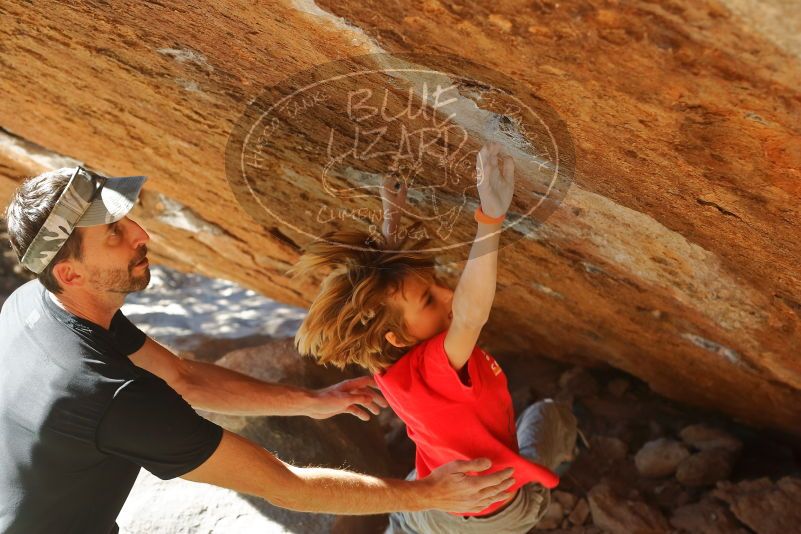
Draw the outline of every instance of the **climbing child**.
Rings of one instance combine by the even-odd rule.
[[[474,512],[456,515],[434,510],[391,515],[390,532],[420,533],[527,532],[542,518],[549,504],[549,490],[558,484],[557,466],[571,460],[576,440],[576,421],[567,405],[546,400],[528,407],[515,422],[506,377],[495,359],[475,344],[488,318],[495,294],[498,250],[501,227],[514,193],[514,161],[495,143],[486,144],[478,153],[476,168],[480,207],[476,209],[477,232],[466,265],[454,292],[437,280],[432,257],[419,251],[424,242],[398,238],[398,222],[406,195],[406,184],[385,179],[382,191],[385,216],[383,237],[352,231],[333,232],[310,244],[292,272],[297,275],[311,274],[322,268],[331,267],[295,339],[300,353],[313,355],[320,363],[357,364],[371,371],[386,400],[407,426],[408,435],[416,444],[416,467],[409,478],[422,477],[451,460],[486,457],[492,460],[491,472],[512,467],[515,480],[506,499]]]

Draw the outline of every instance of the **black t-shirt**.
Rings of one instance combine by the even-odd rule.
[[[106,534],[116,531],[115,520],[142,466],[162,480],[180,476],[202,464],[216,449],[222,437],[222,428],[198,416],[191,407],[160,378],[134,365],[127,357],[143,346],[146,336],[118,310],[108,330],[60,309],[37,279],[15,290],[0,310],[0,533],[48,534],[57,533]]]

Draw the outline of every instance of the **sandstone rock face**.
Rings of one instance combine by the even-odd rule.
[[[0,128],[0,195],[5,200],[23,176],[77,161],[112,175],[143,174],[151,176],[136,215],[149,230],[154,259],[178,268],[235,280],[289,304],[308,305],[316,290],[314,283],[293,283],[283,273],[296,259],[327,191],[320,184],[319,148],[330,131],[346,129],[348,118],[322,101],[317,112],[283,125],[284,135],[260,146],[264,179],[249,184],[259,200],[293,214],[297,229],[269,216],[258,218],[226,178],[226,145],[249,102],[289,77],[331,60],[372,53],[400,56],[411,51],[461,56],[470,62],[448,64],[454,75],[482,76],[471,64],[486,64],[486,77],[504,98],[546,103],[573,148],[572,177],[546,221],[506,232],[495,309],[482,343],[490,350],[546,355],[578,363],[606,362],[640,377],[663,395],[726,412],[746,421],[799,433],[801,414],[801,367],[796,351],[801,339],[801,242],[798,238],[801,124],[801,14],[793,1],[734,0],[502,2],[470,7],[433,0],[424,3],[286,0],[258,9],[248,2],[124,4],[4,2],[0,9]],[[514,119],[492,110],[486,87],[461,85],[462,121],[490,119],[508,146],[537,140],[533,133],[514,129]],[[351,215],[328,226],[368,228],[370,216],[354,210],[378,207],[378,197],[340,199]],[[383,169],[365,164],[342,169],[333,182],[352,186]],[[475,224],[463,212],[453,229],[453,239],[471,238]],[[402,91],[403,78],[376,77],[370,89]],[[467,145],[476,147],[488,131],[475,121]],[[416,171],[429,180],[444,171],[428,162]],[[369,58],[350,60],[353,71],[377,66]],[[419,217],[432,207],[420,196],[411,204]],[[446,272],[454,282],[458,268]]]

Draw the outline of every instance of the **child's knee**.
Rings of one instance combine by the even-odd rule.
[[[568,404],[550,399],[543,399],[527,407],[520,417],[520,421],[528,420],[543,421],[559,421],[566,426],[575,428],[577,422],[572,410]]]

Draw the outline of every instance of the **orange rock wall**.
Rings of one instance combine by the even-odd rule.
[[[801,292],[798,195],[801,190],[801,12],[792,1],[596,0],[474,3],[329,1],[235,2],[210,3],[156,2],[5,2],[0,7],[0,158],[0,193],[5,197],[23,176],[54,166],[52,157],[69,157],[112,175],[145,174],[150,177],[138,214],[150,232],[155,259],[178,268],[235,280],[288,303],[307,305],[316,287],[291,283],[284,274],[305,240],[282,227],[260,227],[238,204],[226,181],[224,154],[228,135],[249,101],[290,74],[333,59],[372,52],[426,52],[456,54],[493,68],[547,101],[566,123],[576,147],[575,181],[557,211],[533,233],[502,251],[496,306],[483,340],[489,350],[543,355],[580,362],[605,362],[641,377],[660,393],[752,422],[801,434]],[[269,155],[273,165],[301,178],[312,171],[290,138]],[[301,210],[305,201],[290,194],[285,201]],[[282,200],[287,193],[277,188],[268,193]]]

